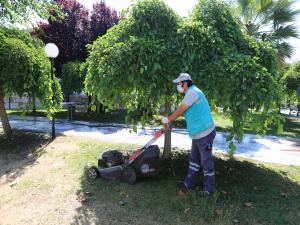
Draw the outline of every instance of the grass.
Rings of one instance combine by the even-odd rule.
[[[76,112],[76,115],[74,116],[74,120],[90,121],[108,123],[125,123],[125,111],[113,111],[109,113],[98,114],[94,112],[85,113],[87,112]],[[282,115],[281,117],[283,120],[283,132],[278,134],[275,126],[271,126],[267,131],[267,135],[289,136],[292,137],[300,137],[300,118],[291,117]],[[213,117],[218,131],[222,131],[226,132],[231,130],[232,125],[232,121],[229,116],[223,113],[219,112],[213,112]],[[8,114],[13,115],[23,115],[22,114],[29,116],[41,116],[46,117],[46,110],[39,110],[33,113],[32,111],[24,112],[20,110],[7,110]],[[185,121],[183,117],[182,117],[172,123],[174,127],[182,128],[186,127]],[[245,125],[244,132],[246,133],[257,134],[257,131],[251,128],[250,123],[252,122],[247,121]],[[66,119],[68,118],[66,109],[62,111],[57,113],[56,116],[57,118]],[[156,122],[153,123],[157,125],[158,116],[154,116]]]
[[[70,166],[76,171],[82,172],[80,193],[90,193],[85,196],[87,203],[94,206],[107,202],[118,205],[120,201],[125,205],[112,208],[107,212],[102,212],[94,207],[95,214],[114,215],[118,221],[130,223],[128,216],[134,212],[138,215],[142,215],[158,224],[234,224],[234,221],[239,221],[239,224],[297,224],[300,213],[300,166],[284,166],[237,160],[229,160],[221,156],[216,158],[217,184],[217,191],[214,196],[204,199],[199,198],[194,190],[184,197],[176,195],[175,182],[186,175],[188,157],[186,153],[180,152],[173,154],[171,161],[167,162],[166,166],[158,178],[144,180],[133,186],[118,182],[110,182],[99,180],[92,184],[87,181],[83,171],[87,162],[96,160],[100,151],[107,149],[120,149],[127,150],[134,147],[112,144],[82,142],[81,151],[73,154],[70,159]],[[84,214],[87,209],[84,205],[80,212]],[[84,223],[84,218],[79,217],[77,222]],[[198,182],[202,183],[201,177]]]
[[[0,205],[12,203],[15,207],[20,207],[17,211],[22,213],[22,208],[31,203],[33,193],[36,199],[45,199],[39,195],[51,196],[51,202],[58,202],[51,208],[47,201],[39,201],[36,206],[41,209],[47,208],[46,212],[36,214],[36,218],[33,217],[32,223],[43,220],[37,216],[42,214],[44,219],[50,216],[59,222],[59,217],[72,219],[72,221],[62,221],[67,224],[179,224],[270,224],[299,224],[300,210],[300,166],[286,166],[249,161],[240,159],[230,160],[222,155],[216,155],[216,170],[217,192],[211,197],[202,199],[198,197],[196,191],[191,191],[187,196],[178,196],[175,182],[186,175],[188,164],[188,156],[186,152],[178,151],[173,152],[172,159],[164,163],[163,169],[158,177],[142,180],[134,185],[129,185],[119,182],[110,182],[99,179],[92,183],[86,179],[85,170],[88,162],[96,162],[99,154],[109,149],[132,150],[138,146],[103,142],[66,137],[60,137],[50,143],[46,136],[38,134],[19,131],[10,139],[6,139],[0,133],[0,161],[4,158],[6,163],[0,163],[0,180],[8,167],[15,175],[14,179],[18,179],[16,188],[8,188],[10,194],[6,195],[0,188],[0,198],[5,197],[0,201]],[[73,198],[80,199],[81,204],[72,211],[72,205],[64,200]],[[28,162],[22,158],[34,155],[33,161]],[[202,176],[199,176],[198,184],[202,184]],[[39,186],[35,185],[35,179],[39,179]],[[23,198],[28,194],[28,204]],[[72,214],[67,216],[60,214],[63,212]],[[34,161],[40,161],[40,164],[35,165]],[[36,173],[30,172],[36,167]],[[24,163],[16,165],[20,160]],[[41,173],[39,165],[44,169]],[[42,146],[49,145],[46,149]],[[22,204],[17,204],[21,200]],[[21,219],[23,215],[18,215]]]
[[[74,120],[89,121],[93,122],[112,123],[125,123],[125,113],[122,111],[113,111],[109,113],[96,114],[98,113],[92,112],[76,112],[76,113],[73,117]],[[36,111],[37,112],[18,110],[6,110],[9,115],[17,115],[21,116],[21,115],[25,116],[44,117],[47,115],[46,110],[40,109]],[[68,113],[65,109],[61,111],[56,113],[56,118],[63,119],[68,119]]]

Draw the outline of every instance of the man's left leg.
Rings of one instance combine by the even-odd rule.
[[[211,148],[212,144],[208,144],[205,149],[203,149],[201,154],[201,158],[203,158],[202,162],[203,168],[204,179],[203,184],[203,191],[206,192],[213,193],[215,190],[215,172],[214,161],[212,152]]]
[[[215,136],[215,131],[211,133],[211,134],[204,138],[199,140],[197,143],[201,158],[201,166],[203,170],[204,177],[203,186],[203,193],[208,193],[206,194],[213,193],[215,190],[215,168],[213,155],[212,150],[213,141]]]

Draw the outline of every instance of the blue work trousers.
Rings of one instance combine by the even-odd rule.
[[[188,174],[185,180],[185,184],[186,184],[188,188],[195,188],[197,175],[200,169],[202,169],[204,176],[203,187],[203,191],[214,192],[215,190],[215,171],[214,160],[212,150],[213,141],[216,135],[216,130],[213,130],[210,134],[202,138],[198,139],[193,139],[192,144],[189,165]]]

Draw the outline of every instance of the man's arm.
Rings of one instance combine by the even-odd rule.
[[[183,115],[183,114],[189,107],[189,105],[183,103],[168,117],[168,121],[171,122],[175,120],[182,115]]]
[[[185,112],[193,103],[197,101],[198,97],[198,95],[197,93],[192,91],[188,91],[185,96],[181,104],[176,110],[176,111],[172,113],[169,117],[162,117],[161,121],[162,121],[163,124],[165,124],[175,120]]]

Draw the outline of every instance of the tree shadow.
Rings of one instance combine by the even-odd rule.
[[[24,169],[28,166],[34,165],[39,157],[45,152],[46,146],[52,142],[48,135],[40,133],[31,132],[20,130],[13,130],[13,136],[8,138],[4,134],[0,134],[0,184],[12,182],[18,177],[24,173]]]
[[[213,196],[203,199],[197,196],[197,191],[192,191],[186,196],[178,196],[175,183],[186,176],[188,165],[188,155],[186,151],[174,151],[171,160],[163,162],[162,170],[159,176],[155,178],[141,180],[136,185],[128,185],[121,182],[110,182],[99,179],[91,183],[83,172],[81,178],[80,188],[77,193],[77,198],[81,200],[81,206],[78,207],[72,224],[235,224],[234,220],[238,220],[242,224],[297,224],[300,213],[300,181],[299,177],[300,167],[277,166],[270,164],[262,164],[255,162],[235,160],[229,160],[223,154],[215,158],[217,190]],[[202,176],[200,173],[198,182],[200,187],[202,183]],[[298,176],[297,180],[291,180],[293,176]]]

